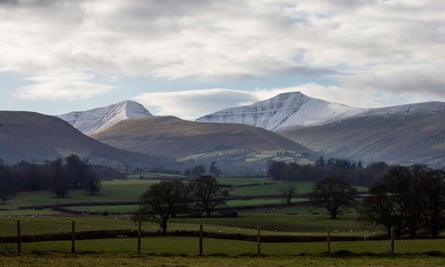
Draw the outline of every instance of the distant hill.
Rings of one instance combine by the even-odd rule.
[[[309,97],[299,92],[282,93],[267,100],[261,101],[251,105],[231,108],[220,111],[198,118],[197,121],[201,122],[224,123],[235,123],[255,126],[274,131],[282,130],[293,127],[305,127],[324,124],[350,117],[365,111],[365,109],[356,108]]]
[[[324,125],[302,128],[297,127],[279,131],[283,135],[302,144],[313,150],[336,156],[363,160],[368,162],[377,161],[386,161],[393,164],[405,164],[422,163],[437,167],[445,167],[445,103],[439,102],[429,102],[427,103],[414,104],[369,110],[356,116]]]
[[[0,111],[0,156],[6,163],[13,163],[22,160],[37,162],[64,157],[72,153],[88,159],[92,163],[117,166],[129,165],[152,166],[158,164],[162,164],[165,159],[158,157],[152,157],[136,153],[120,150],[101,143],[96,140],[86,136],[66,122],[56,117],[44,115],[38,113],[28,112]]]
[[[104,107],[101,107],[89,110],[72,112],[57,116],[60,118],[68,122],[76,128],[86,134],[90,135],[103,130],[123,120],[135,118],[151,117],[152,115],[144,106],[136,102],[127,100],[122,102]]]
[[[310,150],[288,139],[267,130],[249,126],[236,124],[220,124],[204,123],[181,120],[175,117],[152,117],[148,118],[134,119],[122,121],[104,131],[97,133],[92,136],[98,140],[115,147],[131,151],[143,153],[149,151],[155,154],[175,158],[179,160],[195,159],[204,160],[229,161],[241,164],[246,164],[249,157],[258,157],[262,156],[261,160],[274,155],[292,154],[293,157],[307,158]]]

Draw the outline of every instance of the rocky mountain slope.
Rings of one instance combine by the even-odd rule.
[[[125,101],[104,107],[97,108],[85,111],[78,111],[60,115],[58,117],[68,122],[76,128],[88,135],[90,135],[103,130],[123,120],[137,118],[151,117],[153,115],[142,105],[133,101]]]
[[[340,104],[327,102],[322,100],[309,97],[299,92],[290,92],[281,94],[267,100],[256,103],[252,105],[245,106],[227,109],[220,111],[198,118],[197,121],[202,122],[225,123],[236,123],[254,126],[274,131],[282,130],[292,127],[305,127],[324,124],[335,121],[344,119],[366,111],[365,109],[355,108]]]

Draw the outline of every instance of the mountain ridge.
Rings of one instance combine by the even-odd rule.
[[[277,132],[293,140],[302,144],[315,151],[330,155],[358,159],[369,162],[380,161],[385,161],[391,164],[408,164],[421,163],[436,167],[445,167],[445,124],[445,102],[425,102],[423,103],[411,104],[373,109],[353,117],[323,125],[303,128],[294,127]]]
[[[135,118],[151,117],[152,115],[142,104],[130,100],[126,100],[115,104],[83,111],[76,111],[64,114],[58,115],[58,117],[68,122],[85,134],[90,135],[102,131],[123,120]]]
[[[289,92],[280,94],[274,97],[250,105],[226,109],[200,117],[196,121],[204,122],[223,123],[236,123],[249,125],[262,128],[273,131],[276,131],[295,126],[304,127],[324,124],[333,121],[353,116],[362,112],[366,111],[366,109],[357,108],[337,103],[328,102],[320,99],[309,97],[299,92]]]
[[[75,154],[83,158],[89,159],[92,163],[107,166],[118,166],[140,164],[146,166],[151,166],[157,162],[165,160],[155,156],[138,154],[133,152],[125,151],[109,146],[85,135],[67,122],[59,118],[34,112],[16,111],[0,111],[0,157],[7,163],[13,163],[23,160],[34,162],[42,162],[67,156],[70,154]]]
[[[209,164],[214,161],[223,169],[225,174],[238,175],[242,173],[250,173],[245,170],[250,169],[254,173],[264,174],[269,161],[278,159],[307,162],[312,161],[313,152],[305,147],[271,131],[251,126],[236,124],[218,124],[188,121],[171,116],[124,120],[107,129],[92,136],[102,142],[118,148],[141,153],[148,151],[158,155],[175,158],[176,160],[186,162],[190,161],[205,164]]]
[[[240,147],[253,150],[284,150],[283,147],[307,153],[311,152],[310,150],[279,135],[263,129],[245,125],[231,124],[217,124],[188,121],[171,116],[165,116],[161,117],[156,117],[133,119],[122,121],[104,131],[94,134],[93,137],[100,141],[110,145],[131,151],[144,153],[145,150],[155,151],[155,154],[172,157],[173,156],[182,157],[191,153],[189,150],[194,154],[199,153],[212,152],[221,148]],[[160,142],[156,149],[153,149],[152,144]],[[126,145],[126,141],[130,141]],[[177,145],[170,145],[174,143]]]

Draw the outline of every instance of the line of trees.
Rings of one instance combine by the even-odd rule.
[[[217,205],[224,204],[229,192],[222,189],[216,179],[211,176],[201,176],[188,183],[176,180],[165,180],[150,186],[149,189],[142,194],[139,199],[141,205],[134,215],[133,220],[138,221],[150,221],[156,223],[160,226],[162,233],[166,234],[168,221],[172,217],[181,214],[193,212],[197,212],[201,215],[205,214],[209,217]]]
[[[386,173],[390,167],[385,162],[377,162],[364,167],[360,161],[354,161],[338,158],[330,158],[326,160],[321,156],[314,165],[301,165],[297,163],[288,163],[281,161],[276,161],[271,163],[268,168],[267,173],[269,176],[276,180],[303,181],[317,182],[322,179],[334,176],[336,177],[340,177],[348,183],[353,185],[362,186],[370,186],[380,177]]]
[[[204,176],[207,172],[207,170],[205,166],[201,164],[200,164],[191,168],[184,170],[184,175],[188,177],[195,177]],[[218,166],[217,168],[216,162],[211,162],[211,163],[208,169],[208,173],[213,176],[215,177],[219,177],[222,173]]]
[[[398,238],[404,235],[417,239],[418,234],[429,235],[434,238],[438,237],[440,233],[445,227],[445,171],[438,169],[433,169],[423,165],[416,164],[409,166],[395,166],[390,168],[388,172],[371,186],[368,193],[360,202],[356,199],[358,191],[342,179],[337,177],[328,177],[315,183],[310,198],[313,206],[324,208],[329,212],[332,219],[336,219],[339,208],[347,206],[359,206],[359,220],[374,226],[380,225],[386,227],[389,236],[392,227]]]
[[[429,168],[424,165],[413,165],[408,167],[394,167],[384,176],[369,189],[369,196],[363,199],[360,210],[360,220],[376,225],[381,225],[386,227],[389,233],[392,226],[398,238],[407,233],[412,238],[416,238],[419,232],[428,232],[433,237],[438,237],[440,232],[445,226],[445,172],[442,170]]]
[[[44,164],[36,164],[23,161],[11,166],[6,165],[0,162],[0,200],[4,203],[13,198],[16,192],[49,190],[53,192],[58,198],[62,198],[68,196],[70,190],[77,190],[82,189],[86,190],[92,195],[98,193],[100,188],[100,179],[96,170],[87,162],[82,160],[76,155],[71,155],[63,159],[58,159],[53,161],[49,161]]]

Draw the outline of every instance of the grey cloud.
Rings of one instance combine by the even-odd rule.
[[[239,14],[243,12],[243,1],[191,0],[192,1],[151,0],[147,1],[126,1],[116,8],[112,9],[102,17],[98,18],[97,23],[111,29],[118,30],[124,35],[132,35],[136,34],[145,35],[144,39],[165,38],[171,38],[173,42],[175,38],[187,32],[194,34],[202,29],[211,29],[214,33],[226,30],[217,25],[222,16],[234,16],[228,14],[239,13],[234,17],[239,17]]]
[[[66,0],[0,0],[0,6],[4,7],[9,8],[13,11],[22,10],[27,10],[31,12],[42,12],[46,13],[53,12],[52,15],[57,16],[57,12],[61,12],[66,11],[73,10],[73,8],[80,8],[87,0],[78,0],[74,1]],[[69,16],[69,12],[64,14]]]
[[[10,6],[17,5],[19,2],[19,0],[0,0],[0,5],[8,6],[9,4]]]
[[[347,88],[354,90],[362,90],[379,91],[392,94],[404,94],[408,93],[419,94],[423,94],[432,96],[445,97],[445,78],[442,73],[436,72],[408,71],[401,71],[390,74],[373,74],[355,75],[347,77],[343,77],[343,85]]]
[[[307,66],[295,66],[285,69],[284,68],[281,72],[287,74],[285,73],[294,74],[301,74],[307,76],[317,76],[332,75],[336,75],[340,74],[337,70],[333,69],[325,68],[318,68]]]
[[[118,14],[123,14],[124,16],[148,18],[163,17],[169,17],[188,14],[191,13],[199,12],[216,4],[218,1],[197,0],[185,1],[159,0],[150,0],[148,1],[141,1],[134,3],[130,5],[124,6],[124,8],[117,11]]]
[[[174,79],[188,77],[199,79],[238,79],[264,75],[295,73],[317,77],[342,73],[383,73],[397,65],[399,73],[420,62],[431,67],[418,70],[424,75],[411,82],[396,81],[383,83],[390,78],[349,80],[344,83],[367,86],[362,81],[369,82],[373,88],[385,87],[398,93],[398,88],[431,87],[430,91],[437,94],[442,83],[432,70],[444,68],[445,48],[445,21],[441,1],[414,2],[390,1],[282,1],[256,0],[229,1],[205,0],[178,1],[166,0],[132,1],[71,1],[65,0],[17,1],[0,1],[0,15],[6,23],[0,24],[1,37],[0,67],[32,75],[39,71],[62,70],[80,72],[117,72],[130,75],[143,74]],[[398,87],[396,82],[404,85]]]
[[[202,89],[200,90],[193,90],[177,92],[155,92],[142,94],[134,98],[137,101],[145,105],[157,115],[175,115],[187,119],[194,119],[200,116],[223,109],[232,107],[251,102],[254,102],[258,100],[254,93],[236,90],[224,89]]]

